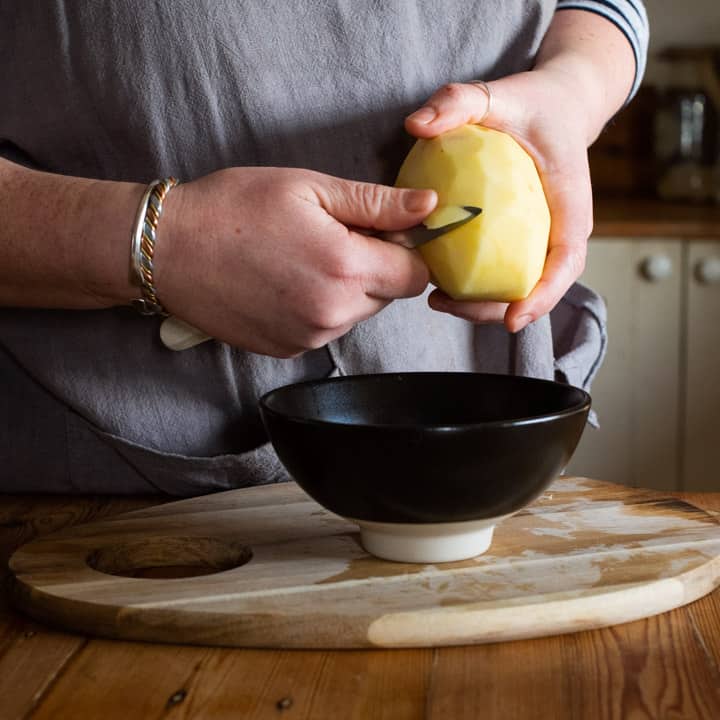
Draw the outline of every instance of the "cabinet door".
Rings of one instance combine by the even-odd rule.
[[[694,241],[688,244],[687,283],[686,393],[683,435],[683,475],[685,490],[720,492],[720,242],[706,242]]]
[[[679,487],[679,411],[681,341],[682,243],[676,240],[648,239],[608,239],[594,238],[590,240],[586,270],[581,281],[603,295],[608,308],[608,349],[606,359],[592,386],[593,407],[598,413],[600,428],[587,427],[567,472],[639,487],[674,489]]]

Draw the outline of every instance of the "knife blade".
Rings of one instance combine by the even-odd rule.
[[[441,210],[445,217],[461,218],[441,225],[432,227],[422,224],[401,231],[373,231],[369,233],[385,241],[393,242],[409,249],[414,249],[462,226],[471,221],[481,213],[483,209],[473,206],[444,206]]]

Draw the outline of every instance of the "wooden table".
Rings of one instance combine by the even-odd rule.
[[[102,640],[54,631],[29,620],[9,607],[7,560],[16,547],[39,534],[161,502],[156,498],[81,498],[0,496],[0,591],[0,718],[62,719],[213,718],[352,720],[413,720],[417,718],[456,720],[483,718],[559,720],[563,718],[637,720],[656,718],[720,719],[720,589],[687,607],[652,618],[606,629],[542,639],[481,646],[414,650],[340,651],[265,651],[157,645]],[[720,493],[678,495],[720,515]]]

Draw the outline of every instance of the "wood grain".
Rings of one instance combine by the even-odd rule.
[[[7,570],[7,562],[12,553],[21,545],[33,539],[74,525],[147,506],[160,504],[162,499],[150,497],[121,498],[110,502],[108,498],[90,497],[81,499],[61,496],[5,496],[0,501],[0,700],[0,719],[25,718],[37,706],[54,681],[71,662],[73,658],[87,643],[86,637],[51,631],[46,627],[12,611],[9,602],[10,574]]]
[[[52,719],[66,717],[68,707],[73,708],[73,718],[142,718],[161,717],[176,706],[180,707],[195,688],[194,680],[211,655],[211,651],[175,646],[138,646],[124,642],[93,641],[76,656],[72,665],[59,677],[42,706],[33,714],[33,718],[47,718]],[[258,672],[264,672],[263,665],[259,663]]]
[[[578,718],[611,720],[670,718],[713,718],[720,712],[717,678],[704,660],[701,648],[694,642],[691,623],[674,612],[643,621],[574,635],[488,646],[480,656],[473,647],[444,649],[434,674],[429,696],[429,717],[472,720],[480,707],[486,717],[520,720],[531,718],[560,720]]]
[[[432,667],[432,651],[274,651],[185,648],[169,646],[153,646],[95,640],[90,643],[58,681],[42,706],[33,716],[33,720],[56,720],[71,706],[76,717],[100,717],[109,720],[133,717],[212,718],[238,718],[260,720],[280,717],[285,709],[288,717],[354,720],[399,720],[424,717],[426,692]]]
[[[708,657],[711,664],[717,669],[718,677],[717,683],[720,688],[720,590],[716,590],[711,596],[716,602],[697,602],[688,606],[688,616],[693,623],[698,641]],[[679,498],[702,508],[720,518],[720,493],[693,493],[686,492],[677,494]]]
[[[417,647],[490,642],[577,631],[631,620],[675,608],[707,593],[720,582],[720,528],[712,516],[676,500],[588,480],[565,478],[555,483],[543,497],[517,515],[500,523],[490,552],[468,561],[425,566],[383,562],[368,555],[359,544],[354,526],[320,508],[292,484],[234,491],[200,499],[198,513],[192,500],[131,514],[43,538],[23,547],[12,558],[22,606],[40,620],[106,637],[244,647]],[[207,568],[226,571],[205,574]]]
[[[410,720],[472,717],[533,720],[617,718],[718,718],[717,698],[719,655],[720,590],[696,602],[665,615],[615,627],[549,638],[470,647],[421,650],[313,651],[245,650],[154,645],[96,640],[47,631],[37,624],[31,626],[60,642],[69,638],[79,642],[82,648],[55,671],[42,665],[42,657],[52,646],[26,645],[39,677],[41,669],[47,671],[40,684],[42,691],[24,703],[28,685],[4,686],[0,695],[0,717],[4,718],[200,718],[205,719],[246,717],[255,720],[348,718]],[[124,501],[77,498],[67,517],[107,516],[126,507]],[[23,522],[14,520],[22,505],[7,498],[1,503],[4,523],[19,526],[43,527],[42,515],[33,516],[32,501],[22,508]],[[31,624],[0,602],[0,639]],[[679,498],[720,513],[720,494],[678,494]],[[53,515],[53,498],[38,504],[43,514]],[[11,554],[6,535],[1,537],[0,553]],[[290,699],[290,705],[281,710],[276,703]]]
[[[4,648],[0,657],[0,697],[2,701],[0,708],[0,718],[22,718],[38,704],[53,682],[87,641],[81,637],[48,631],[43,628],[28,624],[25,628],[15,634],[11,642]]]

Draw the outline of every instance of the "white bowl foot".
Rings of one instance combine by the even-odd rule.
[[[405,524],[401,523],[379,523],[354,520],[360,527],[362,545],[370,553],[382,559],[410,563],[432,563],[456,561],[471,558],[486,552],[490,546],[495,525],[502,518],[493,518],[487,520],[450,523]]]

